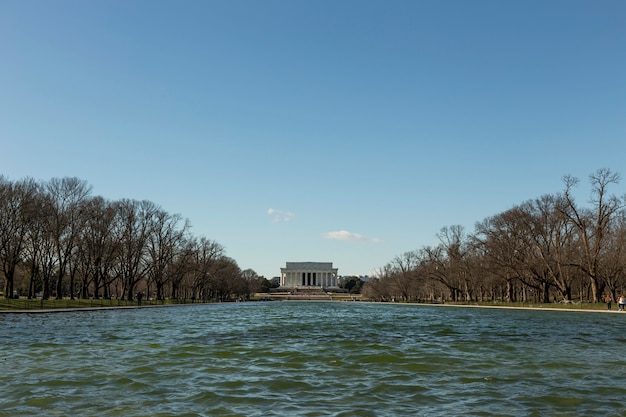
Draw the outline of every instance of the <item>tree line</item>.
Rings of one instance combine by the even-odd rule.
[[[574,192],[581,181],[569,175],[563,178],[564,188],[562,192],[542,196],[522,203],[477,223],[473,232],[468,233],[459,225],[442,228],[438,236],[439,244],[423,247],[397,256],[377,271],[376,276],[365,283],[362,290],[364,296],[378,300],[428,301],[447,300],[457,301],[554,302],[571,302],[575,300],[599,302],[608,294],[614,299],[624,293],[626,258],[626,197],[609,194],[609,188],[620,183],[620,175],[608,169],[600,169],[589,176],[590,196],[587,206],[575,201]]]
[[[151,201],[126,199],[111,202],[100,196],[93,196],[91,186],[85,181],[74,177],[54,178],[48,181],[37,181],[31,178],[12,181],[0,175],[0,273],[4,279],[4,296],[8,298],[17,292],[30,298],[118,298],[132,300],[138,291],[145,292],[147,297],[162,300],[166,298],[178,299],[215,300],[247,299],[252,294],[269,285],[268,281],[250,269],[242,271],[234,260],[226,256],[224,249],[220,244],[205,237],[192,235],[189,221],[176,214],[170,214]]]

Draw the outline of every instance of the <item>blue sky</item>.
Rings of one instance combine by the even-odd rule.
[[[194,234],[218,241],[243,269],[250,268],[267,277],[276,276],[287,261],[332,261],[341,274],[369,274],[406,251],[437,243],[436,235],[443,226],[461,225],[471,232],[475,223],[531,198],[563,190],[562,177],[568,173],[582,179],[604,166],[625,175],[626,140],[626,1],[610,1],[389,1],[349,0],[283,1],[1,0],[0,11],[0,173],[11,179],[77,176],[92,185],[94,194],[113,200],[122,198],[147,199],[190,220]],[[612,191],[623,194],[624,182]]]

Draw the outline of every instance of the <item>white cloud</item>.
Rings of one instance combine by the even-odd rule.
[[[376,238],[372,238],[356,233],[348,232],[350,231],[341,230],[339,231],[334,231],[323,233],[322,236],[327,239],[335,240],[350,241],[359,241],[376,242],[380,242],[380,239]]]
[[[292,219],[295,215],[294,213],[287,211],[285,211],[277,210],[273,208],[269,208],[267,211],[268,215],[272,216],[272,222],[276,223],[283,222],[287,222]]]

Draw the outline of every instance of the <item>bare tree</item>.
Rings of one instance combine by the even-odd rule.
[[[43,291],[43,263],[45,248],[50,247],[49,230],[49,213],[52,211],[50,201],[47,195],[42,191],[43,185],[39,183],[35,183],[33,192],[31,196],[32,203],[25,220],[26,222],[25,227],[26,235],[24,257],[25,269],[30,272],[28,288],[28,299],[35,297],[38,291]],[[47,296],[49,291],[43,292]],[[48,276],[52,275],[50,270]]]
[[[443,297],[454,301],[458,301],[462,292],[461,284],[455,279],[459,277],[452,273],[442,244],[433,247],[427,246],[422,249],[424,256],[428,261],[426,271],[427,275],[430,279],[443,285],[448,292],[447,297]]]
[[[176,299],[180,296],[179,292],[186,276],[192,274],[195,266],[193,261],[195,256],[196,242],[194,238],[186,236],[175,251],[174,256],[167,269],[167,273],[170,278],[170,284],[171,288],[170,293],[171,298]]]
[[[625,207],[626,198],[608,194],[608,187],[612,184],[618,184],[621,178],[619,174],[603,168],[590,175],[591,193],[590,202],[593,206],[588,210],[578,207],[573,196],[573,189],[579,184],[579,180],[571,176],[565,176],[563,180],[565,184],[564,197],[564,203],[561,211],[574,226],[578,233],[582,250],[582,259],[574,264],[583,271],[589,280],[591,288],[593,301],[599,302],[601,294],[599,276],[603,252],[606,246],[611,221],[618,212]]]
[[[196,241],[194,253],[193,265],[189,276],[190,278],[191,296],[195,299],[207,299],[210,297],[209,290],[209,283],[213,269],[214,263],[223,256],[224,251],[223,247],[216,242],[203,237]]]
[[[117,233],[117,237],[120,243],[120,253],[119,262],[117,266],[117,275],[120,277],[122,285],[122,298],[127,298],[127,300],[132,300],[134,296],[134,289],[141,279],[145,278],[151,265],[147,260],[147,243],[150,231],[150,220],[157,209],[156,205],[149,201],[141,201],[124,199],[117,206],[119,218],[119,223]]]
[[[626,283],[624,279],[626,274],[626,213],[622,210],[616,216],[612,223],[608,234],[606,250],[604,251],[603,260],[600,266],[599,272],[602,280],[600,284],[608,287],[608,293],[616,300],[618,289],[621,293]]]
[[[390,272],[387,279],[390,282],[400,298],[404,301],[409,301],[413,300],[416,293],[416,289],[419,277],[417,269],[420,263],[420,259],[416,251],[409,251],[400,256],[396,256],[390,263],[388,269]]]
[[[237,297],[245,294],[245,286],[242,282],[241,271],[236,262],[232,259],[225,256],[221,256],[214,261],[211,265],[208,276],[208,280],[206,283],[205,289],[210,299],[217,301],[225,301],[231,299],[231,295]]]
[[[53,178],[49,181],[46,188],[53,204],[51,231],[58,263],[56,289],[56,298],[61,299],[63,295],[63,279],[66,274],[69,263],[71,259],[72,253],[75,249],[76,241],[79,231],[82,226],[81,221],[84,213],[81,209],[81,203],[88,197],[91,192],[91,187],[84,181],[74,177],[72,178],[66,177],[61,179]],[[72,298],[75,295],[71,293]]]
[[[260,291],[261,287],[258,274],[252,269],[247,269],[241,272],[241,276],[245,285],[245,297],[249,300],[251,296]]]
[[[429,261],[435,265],[434,272],[431,268],[431,275],[438,281],[445,285],[450,291],[452,299],[458,301],[461,295],[467,301],[471,301],[473,290],[472,270],[468,261],[468,255],[471,249],[463,227],[458,225],[448,227],[443,227],[437,235],[441,243],[437,249],[433,250],[427,250],[426,253]]]
[[[39,185],[40,192],[34,195],[33,211],[28,219],[26,252],[25,255],[28,261],[30,273],[29,292],[29,298],[35,297],[37,291],[42,291],[42,299],[49,299],[51,292],[51,284],[58,260],[55,254],[55,248],[52,230],[52,222],[54,207],[51,197],[44,190],[45,184]]]
[[[14,290],[14,280],[17,267],[23,260],[27,243],[27,232],[30,219],[34,214],[35,203],[34,199],[37,186],[35,180],[29,179],[13,183],[0,176],[0,263],[5,279],[5,298],[12,297]]]
[[[476,229],[473,238],[475,246],[479,246],[485,259],[484,266],[492,273],[500,277],[506,284],[505,299],[509,301],[517,301],[517,296],[514,290],[515,282],[526,273],[525,257],[529,243],[519,224],[517,210],[511,209],[497,215],[492,216],[476,224]]]
[[[235,261],[225,257],[222,246],[205,238],[197,239],[190,235],[188,221],[183,222],[180,215],[171,215],[149,201],[123,200],[111,203],[100,197],[90,197],[91,187],[85,182],[76,178],[54,178],[48,182],[38,183],[30,179],[14,183],[0,175],[0,277],[7,297],[12,296],[14,289],[30,275],[28,286],[29,297],[35,296],[38,291],[43,291],[43,298],[47,300],[52,294],[61,299],[64,295],[87,297],[109,297],[113,288],[119,296],[132,300],[135,288],[145,279],[148,286],[155,285],[157,298],[162,299],[166,296],[167,284],[171,285],[171,295],[176,298],[179,291],[205,298],[225,299],[234,296],[248,296],[260,279],[246,281]]]
[[[536,217],[541,224],[542,220],[531,211],[520,206],[516,206],[506,212],[504,216],[510,227],[508,238],[509,244],[514,248],[515,272],[517,279],[527,287],[531,288],[540,295],[542,302],[549,302],[550,287],[554,284],[550,268],[542,261],[539,253],[541,250],[537,242],[542,240],[534,234],[538,231],[534,229]],[[524,290],[522,299],[525,301],[528,296]]]
[[[171,276],[166,273],[169,265],[173,262],[180,244],[182,243],[190,222],[186,221],[181,226],[182,218],[179,214],[171,215],[159,208],[151,213],[149,220],[149,231],[147,241],[147,251],[151,265],[147,271],[150,282],[154,283],[156,287],[156,296],[157,300],[164,300],[165,296],[164,292],[164,288]]]
[[[531,240],[531,258],[538,260],[537,267],[557,288],[565,300],[572,301],[572,287],[573,275],[570,270],[570,266],[574,244],[574,233],[571,224],[558,208],[562,205],[562,199],[553,195],[545,195],[537,199],[528,201],[519,207],[522,225],[527,228],[528,235]],[[546,287],[544,287],[544,302],[548,296],[545,292]]]
[[[388,283],[392,273],[390,264],[389,264],[377,269],[374,274],[374,277],[364,283],[361,292],[363,296],[373,300],[383,301],[391,299],[392,297]]]
[[[87,201],[85,206],[86,216],[84,226],[81,231],[77,246],[80,249],[77,254],[75,264],[79,267],[82,276],[80,293],[82,298],[87,298],[90,293],[90,284],[95,298],[110,297],[109,285],[111,272],[116,264],[119,255],[120,243],[115,234],[116,223],[119,219],[115,205],[100,197],[96,197]]]

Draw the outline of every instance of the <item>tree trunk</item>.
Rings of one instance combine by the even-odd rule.
[[[550,302],[549,297],[549,292],[550,286],[545,282],[543,282],[542,285],[542,302],[544,303],[548,303]]]
[[[56,289],[56,298],[57,300],[61,300],[63,297],[62,285],[63,283],[63,274],[60,269],[60,271],[57,278]]]
[[[14,285],[14,272],[15,271],[11,270],[5,273],[6,282],[5,289],[5,298],[11,298],[13,297]]]
[[[591,276],[590,278],[592,301],[595,302],[601,302],[600,297],[599,285],[598,280],[596,276]]]
[[[43,280],[43,299],[48,300],[50,297],[50,277],[48,274],[44,273]]]

